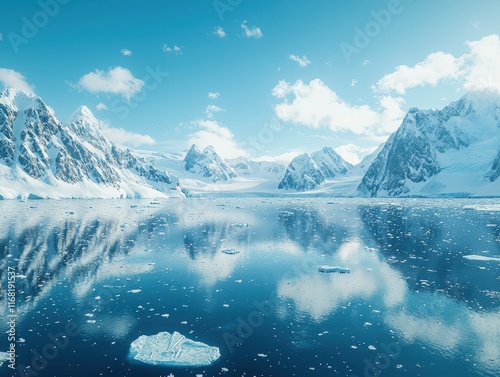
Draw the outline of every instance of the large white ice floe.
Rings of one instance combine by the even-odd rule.
[[[217,360],[220,356],[219,348],[206,345],[206,344],[188,339],[179,333],[174,331],[172,334],[168,332],[161,332],[155,335],[149,336],[141,336],[132,343],[130,349],[130,355],[136,360],[152,365],[175,366],[206,366],[211,364]]]
[[[2,366],[4,362],[9,360],[9,354],[6,352],[0,352],[0,366]]]
[[[484,261],[495,261],[500,262],[500,257],[494,257],[479,255],[465,255],[462,257],[469,260]]]
[[[324,273],[350,273],[350,269],[346,267],[332,266],[325,265],[321,265],[319,266],[318,267],[318,271]]]

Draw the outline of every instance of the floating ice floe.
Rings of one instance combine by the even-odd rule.
[[[346,267],[332,266],[325,265],[321,265],[319,266],[318,267],[318,271],[324,273],[350,273],[350,269]]]
[[[237,250],[229,249],[226,249],[222,250],[222,253],[230,255],[238,254],[240,252]]]
[[[2,366],[4,362],[9,360],[9,354],[6,352],[0,352],[0,367]]]
[[[464,209],[480,211],[500,211],[500,205],[496,204],[488,204],[484,205],[464,205],[462,208]]]
[[[130,347],[130,354],[134,359],[151,365],[174,366],[205,366],[210,365],[220,357],[220,352],[218,347],[209,346],[203,343],[188,339],[179,333],[162,332],[151,336],[141,336],[133,342]]]
[[[495,261],[500,262],[500,257],[491,257],[479,255],[464,255],[463,257],[464,259],[480,261]]]

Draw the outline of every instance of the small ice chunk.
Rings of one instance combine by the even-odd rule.
[[[169,314],[162,314],[161,317],[168,318],[169,318]]]
[[[230,255],[238,254],[240,252],[237,250],[229,249],[226,249],[222,250],[222,253]]]
[[[206,366],[210,365],[220,357],[220,352],[218,347],[209,346],[203,343],[188,339],[179,333],[174,331],[172,334],[168,332],[161,332],[155,335],[149,336],[141,336],[133,342],[130,347],[130,354],[134,359],[151,365],[174,366]]]
[[[268,356],[268,355],[261,353],[260,353],[256,356],[264,358]]]
[[[133,289],[126,292],[130,293],[134,293],[132,294],[140,293],[141,291],[141,289]]]
[[[376,347],[372,345],[370,345],[369,344],[368,349],[372,350],[376,350]]]
[[[332,266],[325,265],[321,265],[319,266],[318,267],[318,271],[324,273],[350,273],[350,269],[346,267]]]

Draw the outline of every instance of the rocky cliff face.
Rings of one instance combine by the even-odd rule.
[[[473,194],[474,188],[469,192],[465,184],[470,183],[478,187],[486,185],[487,181],[494,182],[499,178],[500,155],[498,151],[500,147],[500,103],[498,95],[493,93],[469,93],[459,100],[440,110],[426,110],[410,109],[399,128],[389,139],[364,176],[359,187],[360,192],[369,196],[404,196],[408,195],[429,196],[444,194]],[[471,179],[475,182],[465,182]]]

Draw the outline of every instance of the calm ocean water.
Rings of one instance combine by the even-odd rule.
[[[1,277],[0,318],[0,351],[9,351],[10,318],[15,320],[15,370],[9,369],[7,360],[0,369],[0,375],[25,376],[240,376],[500,376],[500,201],[491,200],[402,200],[233,198],[150,201],[114,200],[0,202],[0,251]],[[130,344],[141,335],[152,335],[164,331],[177,331],[187,337],[220,348],[221,357],[211,366],[188,368],[149,365],[133,360],[129,354]],[[8,306],[9,271],[15,271],[15,306]],[[344,274],[318,272],[318,265],[347,267],[352,272]]]

